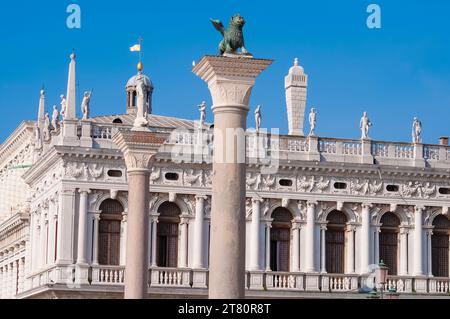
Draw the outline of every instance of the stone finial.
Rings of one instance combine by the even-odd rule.
[[[294,66],[299,66],[299,61],[297,57],[294,59]]]

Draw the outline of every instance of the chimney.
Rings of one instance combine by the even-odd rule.
[[[439,145],[448,146],[449,138],[450,137],[440,137],[439,140]]]

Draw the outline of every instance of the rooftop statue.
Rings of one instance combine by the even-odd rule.
[[[250,55],[244,44],[244,38],[242,30],[245,24],[245,19],[239,14],[237,14],[232,17],[227,30],[225,30],[224,26],[220,20],[210,19],[216,29],[223,35],[223,39],[219,45],[220,55],[232,54],[238,54],[237,50],[241,48],[241,55]]]

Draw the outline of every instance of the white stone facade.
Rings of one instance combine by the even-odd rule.
[[[372,279],[369,268],[380,261],[380,239],[381,234],[395,234],[395,240],[387,245],[395,250],[396,273],[390,276],[385,288],[394,288],[406,296],[416,294],[446,296],[450,290],[450,278],[433,276],[433,237],[435,219],[443,215],[448,222],[450,201],[450,148],[445,145],[429,145],[313,137],[303,137],[303,123],[306,101],[307,78],[302,69],[303,85],[286,87],[290,136],[276,136],[247,132],[246,252],[247,292],[248,296],[340,296],[344,293],[353,296],[366,296],[361,292]],[[1,147],[0,156],[0,298],[28,298],[47,297],[53,294],[63,298],[90,296],[120,297],[123,290],[128,204],[128,183],[124,157],[111,138],[117,131],[130,129],[134,121],[133,111],[128,114],[98,117],[82,121],[71,118],[64,120],[60,129],[53,130],[49,141],[44,141],[41,150],[33,139],[33,123],[25,121]],[[149,126],[168,139],[161,148],[150,177],[149,236],[150,261],[149,292],[155,296],[205,295],[208,282],[211,195],[211,131],[205,126],[201,132],[196,131],[196,122],[154,115],[148,115]],[[101,206],[108,198],[118,202],[123,209],[120,215],[119,262],[115,265],[102,264],[101,230],[103,217]],[[160,206],[173,202],[179,210],[176,243],[176,267],[162,267],[157,263],[160,257],[158,228],[162,224]],[[272,238],[278,225],[274,215],[277,210],[291,213],[283,225],[288,225],[287,252],[271,253],[283,244]],[[326,254],[333,241],[326,234],[337,228],[336,234],[344,239],[333,247],[342,253],[338,260],[342,273],[331,273],[326,264],[333,259]],[[399,223],[386,231],[381,220],[386,213],[398,219]],[[344,221],[343,227],[330,225],[330,218],[337,210]],[[75,67],[73,58],[71,62],[68,93],[75,82]],[[281,255],[287,257],[288,269],[280,271],[271,267],[283,264]],[[276,172],[262,170],[268,163],[278,163]],[[132,88],[127,87],[128,100],[133,95]],[[67,107],[75,106],[71,100]]]

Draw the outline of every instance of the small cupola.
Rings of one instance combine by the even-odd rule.
[[[138,71],[137,75],[134,76],[129,79],[126,85],[127,100],[126,105],[126,113],[134,115],[136,114],[137,106],[137,99],[136,86],[139,80],[143,79],[145,85],[146,91],[146,96],[148,99],[148,108],[147,113],[150,114],[152,113],[152,95],[154,87],[149,77],[143,73],[143,63],[139,62],[137,67]]]

